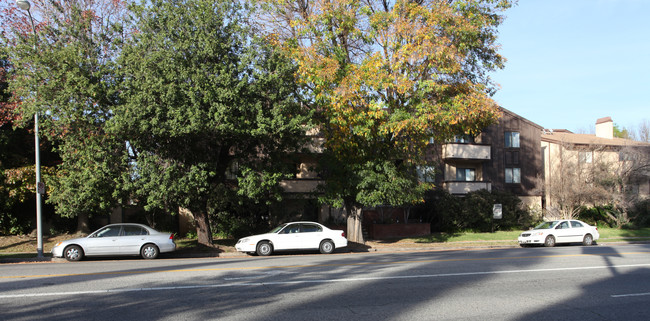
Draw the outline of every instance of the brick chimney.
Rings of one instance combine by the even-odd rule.
[[[611,118],[612,117],[603,117],[605,118],[601,118],[596,121],[596,136],[602,138],[614,139],[613,138],[613,122]]]

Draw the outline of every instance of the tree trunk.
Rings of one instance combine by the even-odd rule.
[[[82,214],[78,214],[78,221],[77,232],[79,233],[88,234],[90,233],[89,222],[89,217],[87,213],[80,213]]]
[[[362,224],[362,212],[360,207],[352,206],[346,208],[348,213],[347,214],[347,237],[349,241],[358,243],[362,244],[366,243],[363,237]]]
[[[408,220],[409,221],[411,207],[409,206],[408,208],[407,206],[405,210],[404,208],[404,224],[408,224]]]
[[[211,230],[208,217],[207,212],[203,211],[193,212],[192,213],[195,219],[197,235],[198,243],[209,247],[213,247],[213,242]]]

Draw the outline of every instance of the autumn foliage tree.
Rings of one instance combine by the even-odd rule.
[[[18,134],[13,130],[12,126],[14,118],[13,107],[9,102],[11,96],[8,90],[7,72],[10,68],[10,63],[7,59],[4,50],[0,49],[0,234],[7,234],[13,231],[20,230],[23,222],[19,222],[19,218],[12,211],[17,201],[22,201],[26,198],[24,194],[25,188],[17,188],[16,184],[12,184],[12,177],[17,177],[23,172],[25,168],[32,169],[28,166],[24,166],[26,162],[23,155],[17,154],[15,149],[16,143],[22,143],[20,139],[22,135]]]
[[[269,39],[288,52],[299,65],[298,75],[301,83],[311,95],[310,107],[316,112],[319,127],[326,140],[324,176],[326,180],[325,201],[348,210],[348,231],[351,241],[362,241],[359,224],[361,207],[373,203],[376,199],[365,197],[364,186],[368,186],[368,171],[408,175],[391,179],[383,179],[369,185],[403,184],[403,178],[411,181],[410,187],[415,193],[417,182],[414,168],[421,160],[430,137],[443,141],[458,133],[476,133],[499,117],[496,104],[488,95],[494,89],[487,72],[503,67],[504,59],[498,54],[497,29],[502,20],[501,12],[513,5],[511,0],[394,0],[259,0],[257,21],[261,23]],[[406,195],[396,200],[384,200],[389,206],[403,203],[413,196]],[[397,172],[390,167],[400,167]]]
[[[196,217],[201,244],[211,245],[208,217],[222,188],[231,188],[224,172],[238,174],[236,193],[247,197],[268,196],[278,198],[277,182],[287,175],[280,159],[293,151],[310,120],[304,116],[306,106],[326,141],[320,170],[325,180],[323,201],[348,211],[351,240],[361,240],[360,211],[363,206],[391,205],[408,206],[420,202],[427,187],[418,182],[416,169],[421,163],[430,137],[440,142],[458,133],[475,133],[498,118],[497,106],[488,96],[494,89],[487,73],[503,66],[504,59],[497,53],[496,32],[502,18],[499,13],[511,6],[510,0],[359,0],[147,1],[132,7],[134,20],[126,19],[124,2],[111,0],[34,1],[37,41],[29,34],[27,15],[10,6],[0,12],[12,63],[16,66],[10,85],[23,120],[42,114],[44,133],[58,144],[63,161],[58,172],[48,185],[59,212],[66,215],[103,212],[126,196],[121,191],[153,208],[187,207]],[[133,39],[122,21],[135,21]],[[249,15],[247,4],[257,9]]]
[[[31,11],[34,18],[35,30],[33,35],[26,12],[13,6],[3,11],[4,26],[7,32],[3,33],[3,41],[10,45],[7,51],[13,67],[9,85],[16,108],[22,122],[18,124],[24,126],[38,113],[40,121],[41,135],[49,141],[53,142],[62,160],[55,173],[44,178],[48,189],[48,201],[56,205],[56,211],[64,216],[81,218],[79,228],[87,231],[87,215],[107,213],[120,202],[117,184],[126,166],[126,146],[117,137],[106,132],[104,125],[112,116],[112,110],[117,98],[114,73],[114,61],[124,34],[119,22],[126,9],[122,1],[106,1],[77,0],[73,1],[33,1]]]
[[[10,63],[6,56],[5,51],[0,51],[0,127],[12,123],[15,117],[13,111],[14,108],[10,102],[11,95],[8,89],[8,85],[7,72],[10,67]]]

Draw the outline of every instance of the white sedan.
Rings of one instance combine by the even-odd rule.
[[[249,253],[256,253],[261,256],[267,256],[271,254],[275,251],[296,250],[314,250],[318,249],[321,253],[326,254],[333,253],[335,249],[342,248],[347,246],[347,240],[343,231],[339,230],[332,230],[318,223],[312,222],[291,222],[283,224],[264,234],[250,236],[240,239],[235,246],[237,251]]]
[[[145,225],[139,224],[123,223],[125,224],[111,224],[103,227],[84,238],[76,238],[60,242],[55,245],[52,250],[53,257],[64,257],[69,261],[79,261],[85,256],[96,256],[139,255],[146,259],[155,259],[159,253],[170,252],[174,251],[176,248],[172,233],[167,233],[159,232]]]
[[[548,247],[552,247],[559,243],[581,243],[586,246],[593,245],[599,238],[599,234],[597,227],[588,225],[587,223],[577,220],[557,220],[542,223],[531,230],[521,233],[518,239],[520,246],[537,245],[543,245]]]

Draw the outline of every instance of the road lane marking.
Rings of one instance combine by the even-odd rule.
[[[587,257],[634,255],[639,254],[647,255],[650,251],[640,251],[638,252],[606,253],[596,254],[578,254],[556,255],[534,256],[503,257],[481,258],[434,259],[424,260],[408,260],[384,262],[365,262],[349,263],[298,265],[274,266],[233,267],[229,268],[212,268],[190,269],[149,270],[131,271],[119,271],[103,272],[81,273],[28,275],[0,276],[0,279],[11,279],[57,277],[80,276],[122,275],[129,275],[155,273],[197,272],[218,271],[262,270],[277,269],[302,268],[327,267],[358,266],[390,265],[397,264],[406,264],[425,263],[448,262],[478,261],[499,260],[527,259],[550,258]]]
[[[611,295],[612,298],[631,297],[644,296],[650,296],[650,292],[646,293],[639,293],[627,294]]]
[[[109,289],[100,290],[39,293],[25,293],[0,295],[0,299],[6,299],[36,297],[65,296],[97,294],[108,294],[147,291],[161,291],[216,288],[225,288],[259,286],[288,285],[315,284],[356,282],[394,280],[438,278],[464,276],[495,275],[504,274],[529,273],[571,271],[603,269],[622,268],[650,267],[650,263],[648,264],[615,265],[582,267],[517,270],[469,272],[414,275],[391,276],[363,277],[332,279],[302,280],[286,281],[255,282],[237,283],[196,285],[176,286],[141,288]],[[644,294],[636,294],[636,296],[645,295],[650,295],[650,293]]]
[[[283,275],[294,274],[298,274],[298,272],[276,271],[271,271],[267,272],[258,272],[258,274],[248,276],[234,277],[228,277],[224,278],[224,280],[229,281],[237,280],[250,279],[257,279],[265,277]]]

